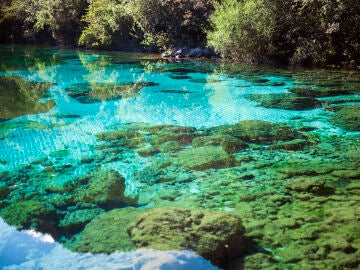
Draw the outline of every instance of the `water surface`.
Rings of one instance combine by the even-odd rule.
[[[115,209],[135,209],[141,212],[153,208],[173,207],[194,210],[226,211],[236,215],[242,220],[250,248],[242,259],[214,262],[221,267],[240,266],[246,269],[265,269],[275,265],[283,269],[302,269],[313,266],[317,269],[345,268],[350,269],[359,263],[360,243],[358,218],[360,214],[359,201],[359,131],[360,77],[358,72],[343,71],[288,69],[284,70],[200,61],[173,62],[157,59],[150,55],[117,53],[102,53],[41,48],[2,46],[0,50],[1,113],[0,118],[0,215],[9,224],[22,229],[34,229],[48,234],[60,244],[55,248],[94,253],[134,250],[133,244],[96,249],[96,243],[83,247],[85,225],[89,232],[92,221]],[[2,266],[16,269],[23,264],[31,268],[32,256],[19,260],[10,258],[3,247],[0,256],[8,258]],[[133,256],[117,252],[112,259],[123,265],[131,265]],[[112,178],[123,179],[123,184],[104,184],[100,182]],[[190,255],[189,259],[210,267],[200,256]],[[109,260],[105,255],[95,255],[96,262]],[[12,235],[3,234],[1,243],[8,243]],[[45,245],[42,249],[51,253],[54,247]],[[76,262],[83,255],[71,255]],[[181,252],[172,259],[181,261]],[[11,230],[2,223],[2,230]],[[121,194],[112,194],[112,189]]]

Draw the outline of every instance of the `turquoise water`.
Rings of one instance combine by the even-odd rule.
[[[197,61],[169,62],[150,55],[11,47],[0,47],[0,78],[10,78],[1,89],[0,145],[1,215],[8,224],[24,229],[33,229],[50,234],[59,244],[54,248],[81,252],[108,253],[119,249],[84,250],[77,245],[74,236],[81,237],[83,228],[99,215],[114,209],[133,206],[139,209],[170,207],[190,209],[203,209],[233,213],[241,218],[248,237],[258,248],[246,253],[248,259],[225,261],[217,266],[241,265],[246,269],[251,269],[251,264],[264,269],[276,265],[282,269],[312,265],[318,269],[330,269],[336,266],[339,257],[348,259],[342,266],[351,269],[358,261],[360,249],[359,228],[355,217],[359,212],[359,142],[360,77],[358,72],[258,68],[214,62]],[[95,172],[108,170],[124,176],[124,188],[121,203],[106,193],[99,201],[89,199],[78,190],[94,187],[83,179]],[[26,213],[9,214],[9,206],[30,201],[45,203],[51,208],[52,227],[41,225],[43,221],[49,222],[49,215],[41,213],[30,217],[35,208]],[[62,225],[71,213],[91,209],[92,214],[70,229]],[[287,125],[292,135],[286,132],[277,139],[273,133],[267,135],[264,121],[271,123],[274,131],[281,125]],[[231,132],[239,122],[250,124],[248,129],[265,134],[236,135]],[[32,258],[6,261],[9,269],[21,269],[22,263],[31,269]],[[343,246],[324,242],[335,233],[337,226],[342,226],[344,237],[333,241],[344,241]],[[119,253],[111,258],[128,269],[134,256]],[[329,209],[337,207],[340,212],[350,206],[354,211],[342,219],[335,219]],[[327,92],[324,94],[294,94],[293,87]],[[314,253],[324,250],[322,255],[312,256],[304,251],[301,256],[295,251],[309,248],[312,241]],[[187,260],[203,264],[204,269],[210,267],[201,257],[191,253]],[[196,145],[194,139],[218,135],[213,141]],[[341,113],[344,106],[352,106],[353,118]],[[108,138],[115,130],[135,134]],[[187,150],[195,148],[195,153],[205,152],[193,161]],[[110,259],[104,255],[96,255],[97,264]],[[280,228],[290,232],[283,237],[274,232]],[[219,131],[220,127],[225,127],[231,140]],[[245,145],[228,151],[239,140]],[[34,86],[40,92],[36,95],[27,92]],[[294,237],[295,234],[306,235],[310,229],[312,237]],[[0,239],[6,244],[12,236],[4,235]],[[17,92],[5,85],[21,85]],[[175,127],[188,127],[187,131],[172,131]],[[162,150],[168,141],[174,146],[169,150]],[[256,120],[260,126],[254,127],[247,120]],[[176,133],[185,133],[186,140],[176,137]],[[82,255],[68,255],[76,262]],[[42,249],[51,253],[54,246],[46,247]],[[181,252],[172,259],[181,261]],[[314,215],[314,220],[307,220],[308,215]],[[312,227],[323,228],[314,233]],[[1,230],[11,230],[3,224]],[[0,258],[6,252],[0,248]],[[15,99],[25,100],[18,105]]]

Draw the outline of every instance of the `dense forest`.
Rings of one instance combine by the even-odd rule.
[[[336,65],[355,67],[360,65],[360,0],[355,0],[2,0],[0,4],[0,43],[42,44],[66,46],[78,46],[91,49],[134,50],[159,51],[184,46],[192,47],[209,46],[220,52],[223,58],[248,62],[315,66]]]

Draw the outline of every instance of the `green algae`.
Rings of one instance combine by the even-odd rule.
[[[81,234],[75,242],[69,245],[70,248],[79,252],[103,253],[108,254],[118,251],[128,251],[135,250],[136,246],[132,241],[127,232],[128,225],[136,219],[145,210],[133,208],[123,208],[121,209],[116,209],[100,215],[87,225]]]
[[[330,121],[346,130],[351,131],[360,131],[360,106],[358,105],[349,106],[333,107],[332,106],[332,110],[335,110],[335,113],[330,117]]]
[[[233,156],[224,151],[222,147],[214,146],[201,146],[203,147],[185,149],[179,152],[178,152],[176,161],[175,162],[184,167],[195,170],[203,170],[213,168],[222,168],[232,166],[234,162]]]
[[[19,229],[27,229],[29,228],[38,230],[44,232],[50,233],[54,235],[56,231],[56,225],[58,218],[55,210],[53,206],[49,203],[32,200],[28,200],[30,201],[17,202],[6,207],[1,210],[1,215],[8,224],[15,226]]]
[[[54,236],[62,235],[64,244],[75,251],[99,253],[110,253],[116,250],[130,250],[143,246],[140,233],[133,242],[126,231],[127,224],[134,223],[141,213],[128,207],[105,212],[114,207],[123,207],[130,204],[145,204],[149,207],[172,207],[194,209],[230,210],[241,218],[245,231],[245,235],[261,247],[269,250],[267,255],[256,254],[247,256],[241,262],[234,258],[232,265],[246,265],[257,259],[254,265],[275,265],[281,268],[291,268],[295,264],[301,266],[312,265],[326,269],[331,265],[353,265],[358,262],[355,255],[359,247],[357,218],[359,209],[357,205],[359,190],[357,183],[359,174],[358,143],[358,136],[338,137],[340,136],[316,137],[321,142],[314,144],[305,139],[286,139],[301,136],[292,130],[290,136],[276,135],[277,129],[283,126],[275,124],[263,133],[246,131],[249,137],[244,137],[244,129],[237,125],[221,126],[220,131],[230,131],[232,135],[213,129],[205,130],[175,126],[152,126],[141,124],[132,124],[123,129],[96,134],[105,146],[99,151],[109,156],[96,162],[104,164],[119,154],[111,151],[119,142],[140,138],[147,143],[157,140],[158,134],[171,134],[165,138],[174,138],[175,132],[187,134],[192,138],[182,145],[177,141],[170,140],[154,146],[159,147],[165,143],[173,144],[176,150],[160,152],[155,155],[146,156],[148,166],[134,174],[134,179],[143,184],[136,201],[124,197],[124,180],[117,172],[102,171],[76,178],[61,187],[55,184],[52,188],[47,188],[47,200],[55,206],[58,219]],[[246,147],[237,149],[233,154],[224,150],[220,140],[229,137],[242,141],[242,137],[249,141]],[[5,209],[18,200],[16,189],[24,188],[24,184],[7,189],[1,203]],[[41,188],[26,191],[28,197],[32,191],[33,200],[42,197]],[[29,168],[22,173],[23,183],[35,176],[28,173],[35,168]],[[198,252],[196,248],[208,248],[208,244],[200,245],[194,237],[194,244],[190,248]],[[300,146],[295,153],[284,145],[288,143]],[[142,149],[144,144],[131,145],[134,152]],[[151,231],[151,224],[141,227],[140,232]],[[5,177],[1,178],[8,184],[13,183],[15,177],[10,179]],[[40,224],[44,217],[39,216],[32,218]],[[224,157],[225,163],[216,159],[219,153]],[[33,166],[41,166],[45,161],[34,162]],[[273,143],[269,147],[258,144],[262,142]],[[330,237],[335,230],[340,233],[335,237]],[[343,254],[341,263],[334,260]],[[248,138],[257,138],[255,144]],[[43,179],[44,175],[38,175],[38,180]],[[129,215],[125,213],[123,209],[129,209]],[[174,240],[173,236],[170,232],[168,238]],[[195,169],[191,166],[202,163]],[[184,154],[183,162],[178,158]],[[110,215],[115,210],[120,213]],[[122,181],[112,180],[121,177]],[[115,195],[111,190],[117,190]],[[243,244],[247,247],[253,244]],[[278,140],[279,136],[285,140]]]
[[[342,89],[334,88],[289,88],[288,90],[292,93],[296,94],[302,97],[311,97],[316,98],[334,96],[345,95],[349,95],[354,94],[353,90]]]
[[[109,209],[126,205],[136,205],[136,199],[127,198],[124,194],[125,190],[125,179],[122,175],[117,172],[113,170],[99,170],[94,172],[79,179],[74,183],[76,187],[74,191],[74,201],[79,202],[93,203],[98,205],[104,208]]]
[[[234,125],[227,125],[219,126],[212,129],[215,134],[227,134],[240,139],[246,142],[257,143],[270,143],[280,141],[285,141],[295,139],[298,134],[288,126],[286,125],[277,124],[264,121],[254,120],[248,120],[242,121]]]
[[[42,103],[40,101],[44,96],[46,90],[53,85],[52,83],[32,82],[25,81],[19,77],[0,77],[0,121],[7,120],[25,115],[31,114],[35,114],[47,112],[55,106],[55,101],[51,100]]]
[[[76,209],[72,211],[67,212],[63,219],[61,219],[59,223],[59,227],[64,231],[71,234],[75,234],[83,230],[86,224],[88,223],[101,214],[105,213],[104,209],[98,208],[91,208],[87,209]]]
[[[248,147],[248,144],[241,140],[232,136],[225,134],[219,134],[221,135],[204,136],[198,137],[194,139],[193,138],[192,145],[194,148],[204,146],[220,146],[227,152],[231,154],[231,153],[235,153],[240,151],[240,150]]]
[[[245,254],[247,249],[243,235],[245,231],[242,225],[240,218],[230,213],[220,212],[205,210],[195,210],[191,211],[182,209],[166,208],[154,208],[138,216],[128,227],[128,232],[132,240],[137,247],[142,247],[151,248],[159,250],[177,250],[192,249],[205,258],[210,260],[216,264],[220,264],[228,259],[240,256]]]
[[[310,141],[302,139],[296,139],[294,140],[293,140],[285,142],[280,142],[269,146],[269,149],[274,150],[278,150],[295,151],[303,150],[306,147],[311,145],[312,144]]]

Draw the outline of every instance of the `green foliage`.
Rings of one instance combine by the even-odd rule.
[[[200,46],[208,44],[221,51],[223,57],[248,62],[271,62],[298,65],[338,65],[343,63],[355,67],[360,65],[360,0],[181,0],[1,0],[0,5],[0,42],[8,42],[56,43],[64,45],[80,45],[88,48],[107,49],[140,49],[140,43],[152,49],[162,49],[180,46]]]
[[[129,7],[132,12],[136,26],[142,33],[143,44],[160,48],[164,48],[179,45],[192,45],[202,43],[205,39],[205,31],[210,28],[208,18],[213,9],[212,1],[208,0],[135,0],[130,3]]]
[[[343,61],[349,62],[360,59],[360,37],[359,33],[360,25],[360,2],[356,0],[345,0],[341,1],[327,0],[295,0],[281,8],[280,4],[284,1],[280,1],[278,5],[282,15],[282,20],[279,20],[279,28],[278,32],[285,38],[285,45],[289,48],[288,55],[292,64],[315,64],[322,65],[336,63]]]
[[[210,20],[214,30],[208,32],[208,43],[221,51],[223,56],[235,59],[250,61],[252,57],[259,57],[270,52],[271,46],[269,46],[273,35],[275,26],[274,13],[272,9],[271,2],[266,0],[247,0],[243,1],[231,0],[226,0],[215,4],[215,11]]]
[[[86,0],[11,0],[7,6],[3,8],[5,18],[15,18],[23,21],[24,33],[31,36],[40,31],[48,31],[54,40],[62,44],[73,44],[79,35],[80,27],[80,19],[87,5]]]
[[[210,20],[213,27],[213,31],[208,31],[208,42],[221,51],[225,57],[249,61],[254,59],[261,60],[268,59],[278,62],[288,62],[294,65],[324,65],[344,62],[357,62],[360,58],[360,37],[359,33],[360,25],[360,1],[354,0],[335,1],[331,0],[293,0],[289,1],[281,0],[225,0],[215,4],[215,11]]]
[[[86,23],[86,27],[83,30],[79,39],[79,45],[95,48],[109,47],[115,44],[123,44],[131,38],[131,29],[133,25],[133,21],[127,10],[126,2],[121,0],[93,0],[90,5],[85,16],[81,20]]]

